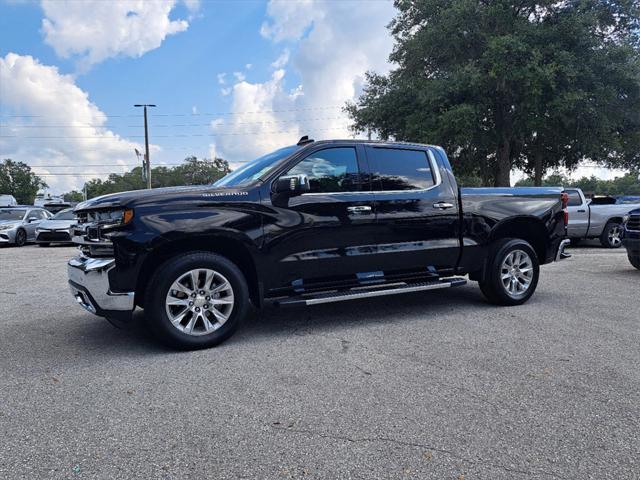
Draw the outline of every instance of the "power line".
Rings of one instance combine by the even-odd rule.
[[[332,106],[312,107],[295,109],[269,110],[244,111],[230,112],[189,113],[175,113],[157,114],[149,115],[152,117],[178,117],[201,116],[212,116],[235,115],[271,113],[277,113],[296,112],[321,110],[342,109],[345,105],[334,105]],[[0,113],[0,117],[13,118],[44,118],[48,115],[34,115],[12,114]],[[103,114],[107,118],[140,118],[144,115],[138,114]]]
[[[291,133],[290,130],[281,130],[279,131],[275,131],[235,132],[224,132],[216,133],[192,134],[155,135],[155,138],[178,138],[201,137],[234,136],[244,135],[248,136],[253,135],[257,135]],[[47,136],[31,136],[9,135],[0,135],[0,138],[42,139],[82,139],[109,140],[116,139],[116,137],[112,135],[68,136],[61,135]],[[314,131],[325,131],[349,128],[349,125],[338,126],[318,129],[318,128],[310,129]],[[146,138],[143,136],[137,135],[135,136],[127,136],[127,138]]]
[[[0,127],[14,128],[116,128],[120,129],[127,128],[139,128],[139,125],[128,125],[124,126],[112,125],[98,125],[94,124],[74,125],[22,125],[0,124]],[[228,123],[222,124],[225,126],[248,125],[264,125],[286,123],[298,123],[308,121],[343,120],[345,117],[318,117],[316,118],[310,118],[292,119],[269,121],[239,122]],[[212,122],[207,123],[177,124],[149,124],[150,127],[159,128],[190,127],[212,127]]]

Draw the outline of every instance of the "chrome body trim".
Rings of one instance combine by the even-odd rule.
[[[300,196],[325,196],[346,195],[379,194],[385,195],[386,194],[413,194],[426,192],[438,187],[442,184],[442,178],[437,160],[431,150],[427,150],[428,159],[434,179],[435,184],[425,189],[399,190],[378,191],[378,190],[347,191],[343,192],[322,192],[304,193]]]
[[[560,242],[555,258],[555,261],[559,261],[570,257],[572,255],[565,253],[565,251],[566,247],[570,245],[571,241],[570,239],[565,239]]]
[[[115,293],[111,291],[108,275],[109,271],[115,267],[115,258],[92,258],[80,255],[69,260],[67,269],[70,289],[73,296],[80,305],[93,314],[100,315],[102,311],[132,311],[134,307],[134,292]]]

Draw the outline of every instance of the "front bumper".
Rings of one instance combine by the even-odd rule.
[[[622,241],[624,246],[629,254],[634,255],[640,255],[640,232],[634,231],[625,231],[625,235]]]
[[[0,244],[11,244],[15,243],[15,237],[17,230],[18,229],[12,228],[14,229],[0,230]]]
[[[129,320],[135,307],[134,300],[134,292],[121,292],[116,293],[111,291],[109,280],[109,271],[115,268],[115,258],[92,258],[80,255],[68,261],[68,275],[71,292],[78,304],[95,315],[122,320]]]
[[[36,243],[72,243],[71,235],[68,230],[39,230],[36,236]]]
[[[560,242],[554,259],[556,262],[562,260],[566,259],[571,257],[571,254],[565,252],[565,250],[570,244],[570,239],[565,239]]]

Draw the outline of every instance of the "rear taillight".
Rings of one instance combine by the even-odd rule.
[[[568,225],[569,221],[569,214],[568,209],[569,197],[567,193],[562,191],[561,195],[562,207],[564,215],[564,220],[565,226]]]

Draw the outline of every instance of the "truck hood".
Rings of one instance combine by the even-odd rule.
[[[81,203],[76,206],[75,211],[91,210],[122,207],[127,208],[157,203],[169,203],[173,201],[196,201],[220,199],[226,202],[235,200],[240,201],[248,195],[248,190],[244,188],[217,188],[210,185],[203,186],[192,186],[170,187],[147,190],[139,190],[116,193],[97,197]]]

